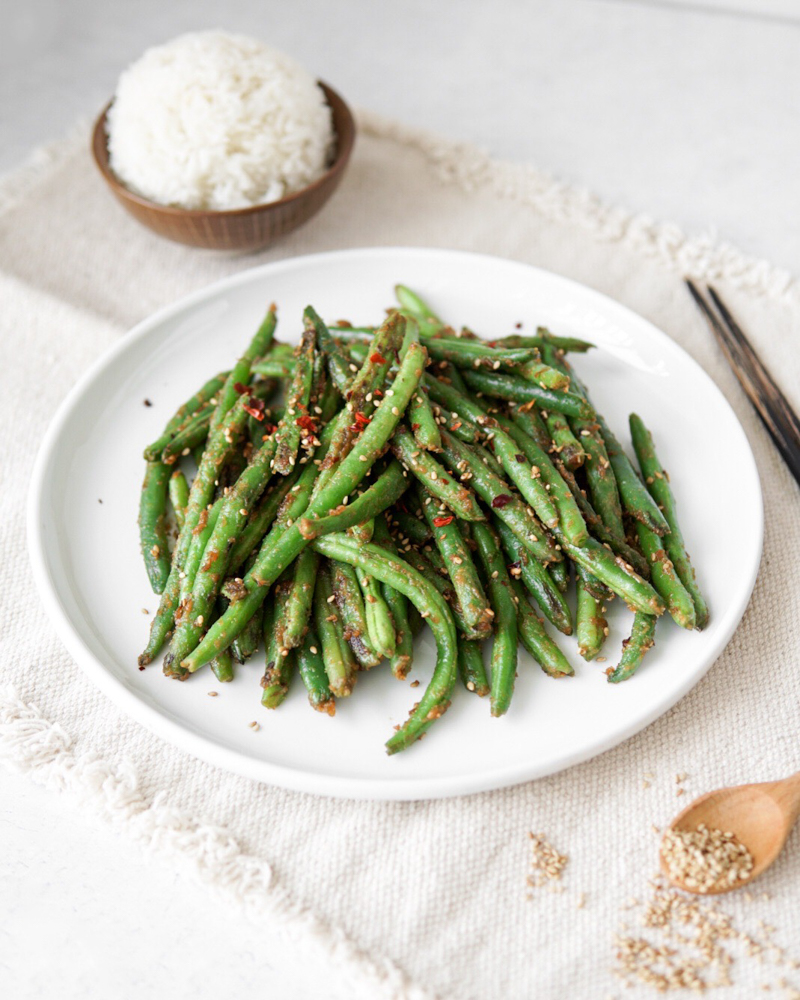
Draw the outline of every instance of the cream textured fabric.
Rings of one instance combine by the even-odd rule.
[[[345,995],[375,998],[588,998],[650,996],[644,987],[626,991],[610,973],[620,908],[631,895],[641,899],[655,864],[653,824],[663,824],[677,809],[675,773],[688,772],[687,795],[723,784],[773,778],[799,767],[800,679],[796,659],[796,630],[800,618],[798,492],[681,285],[682,273],[715,280],[787,390],[800,405],[799,286],[783,273],[705,238],[687,239],[675,228],[628,216],[528,168],[493,162],[481,153],[363,115],[355,157],[342,189],[316,220],[273,249],[251,257],[202,253],[161,241],[131,220],[111,199],[89,161],[87,133],[60,144],[0,187],[0,328],[3,342],[0,533],[7,582],[2,591],[0,755],[41,782],[71,793],[144,844],[245,904],[291,947],[321,950]],[[178,296],[257,263],[313,251],[382,244],[443,246],[498,254],[566,274],[622,301],[669,333],[712,374],[735,408],[753,444],[764,486],[766,521],[765,556],[751,605],[727,650],[696,689],[664,717],[619,748],[564,773],[511,789],[446,801],[391,804],[333,801],[267,787],[225,773],[175,750],[123,716],[83,676],[49,628],[26,570],[23,493],[43,428],[42,410],[55,406],[88,365],[134,323]],[[800,953],[797,914],[800,901],[800,836],[795,834],[785,855],[757,887],[773,898],[748,904],[742,895],[723,904],[748,929],[761,917],[777,927],[776,940]],[[526,900],[529,830],[544,831],[570,859],[559,896],[543,891]],[[783,976],[800,988],[800,973],[741,959],[729,997],[746,998]],[[695,447],[715,447],[700,436]]]

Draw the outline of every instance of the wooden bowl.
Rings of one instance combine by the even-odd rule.
[[[355,123],[348,106],[336,92],[320,81],[319,84],[332,111],[335,149],[331,163],[324,175],[310,185],[277,201],[239,209],[223,211],[185,209],[160,205],[130,191],[114,174],[109,165],[106,128],[106,117],[112,101],[105,107],[98,118],[93,131],[92,150],[95,161],[111,191],[125,208],[141,223],[163,237],[191,246],[220,250],[256,250],[276,241],[305,223],[322,208],[338,186],[349,160],[355,140]]]

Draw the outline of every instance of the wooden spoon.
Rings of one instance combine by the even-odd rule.
[[[800,814],[800,771],[781,781],[734,786],[706,793],[689,804],[672,822],[669,829],[693,831],[702,823],[708,828],[733,832],[741,843],[748,847],[755,864],[748,880],[697,893],[702,895],[717,894],[746,885],[764,871],[775,861]],[[699,892],[674,879],[670,879],[677,887],[690,892]],[[669,877],[662,853],[660,863],[663,874]]]

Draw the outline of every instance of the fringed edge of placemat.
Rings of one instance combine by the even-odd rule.
[[[791,273],[765,260],[746,255],[729,243],[716,241],[711,234],[687,236],[677,224],[658,222],[646,214],[634,214],[622,208],[609,205],[589,190],[573,186],[529,165],[494,159],[485,151],[471,144],[449,140],[432,133],[412,127],[361,109],[357,115],[358,125],[365,134],[415,148],[427,159],[439,180],[445,184],[455,184],[465,191],[489,189],[498,197],[512,199],[528,206],[549,221],[580,226],[600,241],[624,244],[633,251],[660,261],[682,276],[706,282],[723,281],[754,296],[762,296],[800,306],[800,285]]]
[[[269,863],[243,851],[237,840],[226,828],[203,823],[169,805],[164,792],[148,800],[140,788],[135,769],[129,764],[114,764],[90,752],[78,752],[65,728],[48,720],[34,705],[25,702],[12,687],[0,688],[0,760],[8,769],[27,775],[46,788],[67,794],[108,824],[124,828],[126,834],[146,850],[156,852],[162,860],[183,866],[228,902],[243,907],[251,919],[269,922],[271,934],[284,935],[308,957],[309,943],[322,950],[326,969],[337,968],[351,997],[372,1000],[384,997],[394,1000],[434,1000],[429,993],[414,986],[400,969],[387,959],[377,961],[365,954],[341,929],[327,925],[309,908],[296,904],[275,880]]]

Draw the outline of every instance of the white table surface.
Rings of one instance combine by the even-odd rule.
[[[608,201],[676,222],[690,232],[708,232],[800,274],[800,220],[797,173],[800,160],[800,0],[439,0],[396,0],[390,5],[368,0],[238,0],[165,3],[161,0],[29,0],[24,4],[4,4],[0,49],[0,171],[15,167],[34,146],[63,134],[76,118],[93,115],[110,95],[119,71],[148,45],[195,28],[216,27],[253,34],[291,53],[354,103],[484,147],[498,157],[527,161],[595,191]],[[59,796],[0,770],[0,995],[11,998],[199,998],[257,995],[304,1000],[347,995],[342,985],[318,970],[269,951],[261,931],[182,874],[169,871]]]

